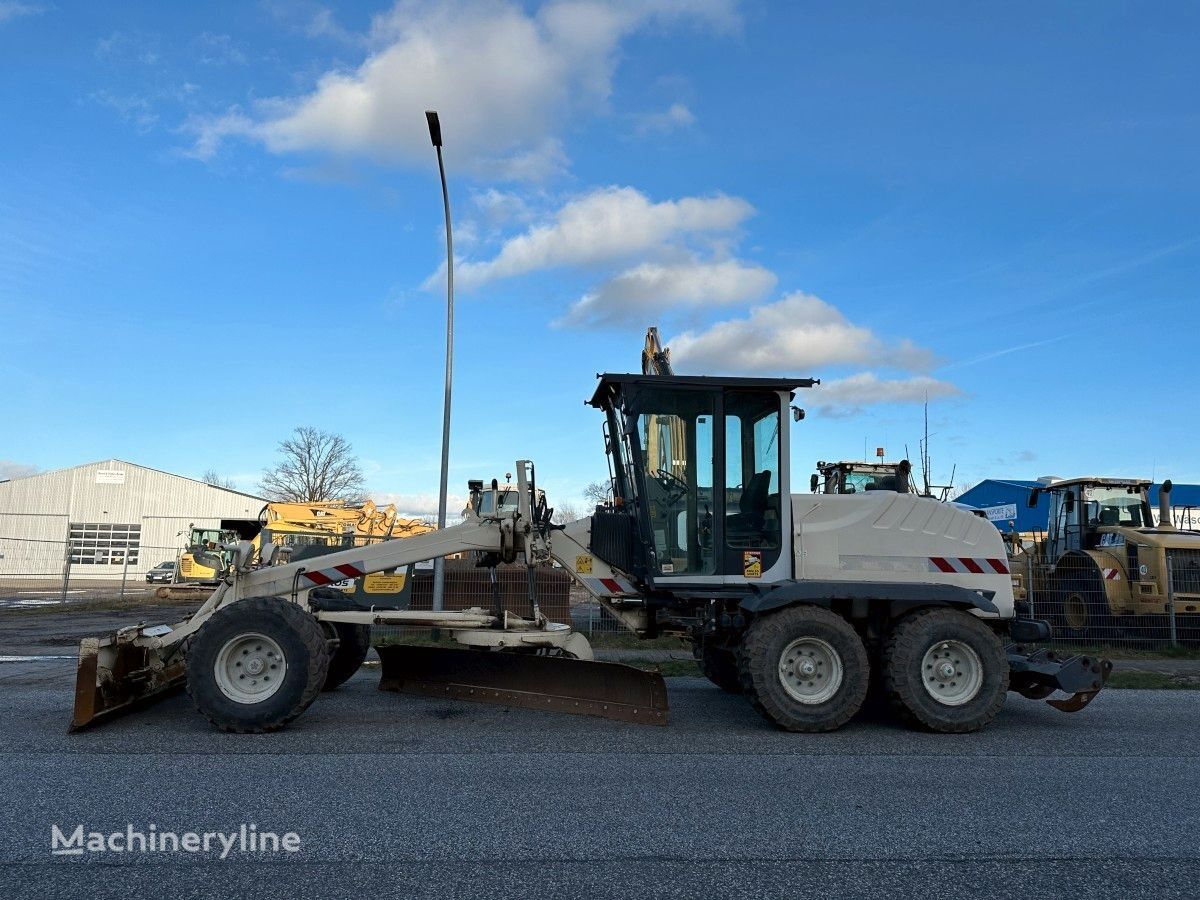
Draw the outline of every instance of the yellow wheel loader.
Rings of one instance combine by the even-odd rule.
[[[819,461],[817,465],[818,471],[810,477],[810,489],[813,493],[822,492],[828,494],[849,494],[880,490],[907,493],[916,493],[911,474],[911,463],[906,459],[896,463],[847,461],[831,462]]]
[[[1180,636],[1194,637],[1200,624],[1200,532],[1177,529],[1172,523],[1169,479],[1159,490],[1159,523],[1154,522],[1148,496],[1149,480],[1091,477],[1046,480],[1032,491],[1027,505],[1035,509],[1044,493],[1050,497],[1047,531],[1027,548],[1014,540],[1009,556],[1019,597],[1032,587],[1032,601],[1047,612],[1058,636],[1093,642],[1116,638],[1167,637],[1171,606]]]
[[[515,485],[478,486],[460,525],[399,540],[343,549],[308,560],[281,562],[276,544],[231,543],[219,586],[195,614],[174,625],[132,627],[81,643],[73,728],[87,725],[184,685],[201,713],[221,730],[261,732],[282,728],[316,700],[341,649],[336,627],[399,624],[435,626],[451,633],[459,648],[383,646],[381,688],[599,716],[649,724],[666,724],[668,700],[661,675],[594,660],[586,638],[548,619],[539,608],[534,567],[553,559],[627,628],[640,636],[678,635],[691,641],[705,664],[774,725],[793,732],[829,731],[847,722],[863,704],[874,669],[895,711],[918,727],[944,732],[973,732],[996,716],[1009,690],[1040,700],[1060,690],[1070,696],[1048,701],[1063,710],[1080,709],[1099,692],[1112,666],[1100,659],[1023,652],[1017,643],[1048,638],[1047,623],[1017,619],[1002,539],[991,524],[944,503],[906,493],[793,494],[790,489],[790,406],[796,390],[814,385],[813,379],[726,378],[603,374],[589,404],[603,413],[613,498],[584,519],[556,526],[529,461],[517,461]],[[328,584],[456,553],[475,552],[485,566],[522,559],[529,570],[528,608],[516,612],[500,605],[449,612],[345,608],[328,600]]]

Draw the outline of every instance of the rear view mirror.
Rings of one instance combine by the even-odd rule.
[[[810,491],[814,493],[818,492],[819,482],[819,476],[815,473],[811,475],[810,482]]]
[[[1030,493],[1027,503],[1027,507],[1032,509],[1037,507],[1040,499],[1040,489],[1036,488],[1033,488]]]

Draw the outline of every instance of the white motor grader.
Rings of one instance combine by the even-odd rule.
[[[665,724],[668,703],[661,675],[594,660],[587,639],[539,611],[533,567],[553,561],[566,568],[623,625],[640,636],[678,635],[690,640],[704,673],[723,690],[743,694],[769,721],[791,731],[827,731],[841,726],[860,709],[873,683],[911,723],[934,731],[963,732],[981,728],[998,713],[1009,690],[1040,700],[1060,690],[1070,697],[1048,701],[1065,712],[1083,708],[1103,686],[1112,665],[1091,657],[1057,658],[1045,650],[1027,653],[1017,644],[1049,638],[1048,624],[1017,617],[1002,538],[992,524],[946,504],[907,493],[791,494],[789,408],[796,389],[813,385],[812,379],[717,378],[664,375],[603,375],[589,404],[601,410],[614,497],[587,518],[557,526],[536,486],[533,463],[518,460],[516,485],[475,486],[462,523],[443,530],[298,561],[283,561],[279,547],[234,544],[215,593],[192,616],[173,626],[135,626],[81,644],[73,728],[81,727],[185,684],[198,709],[219,729],[257,733],[281,728],[356,670],[367,654],[370,625],[434,626],[450,633],[459,647],[381,646],[381,688]],[[464,551],[475,551],[484,566],[523,559],[529,568],[529,609],[518,615],[495,602],[491,607],[439,612],[357,607],[329,584]]]

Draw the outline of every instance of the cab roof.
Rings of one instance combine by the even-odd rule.
[[[694,388],[784,391],[793,391],[798,388],[809,388],[821,383],[819,379],[807,378],[775,378],[625,374],[603,373],[598,376],[600,381],[588,405],[599,408],[603,406],[606,398],[631,386],[670,388],[675,387],[690,387]]]
[[[1147,489],[1151,486],[1151,481],[1144,479],[1118,478],[1099,476],[1078,476],[1064,479],[1055,479],[1036,485],[1042,490],[1053,490],[1079,484],[1087,485]]]

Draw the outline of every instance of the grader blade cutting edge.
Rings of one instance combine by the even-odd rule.
[[[521,653],[411,646],[387,646],[377,648],[383,666],[379,690],[400,691],[422,695],[593,716],[644,724],[667,725],[668,704],[663,676],[621,664],[596,662]]]
[[[163,665],[157,652],[135,642],[135,637],[119,633],[107,638],[86,638],[81,641],[76,680],[73,715],[68,731],[73,732],[129,711],[177,691],[186,682],[182,660]]]

